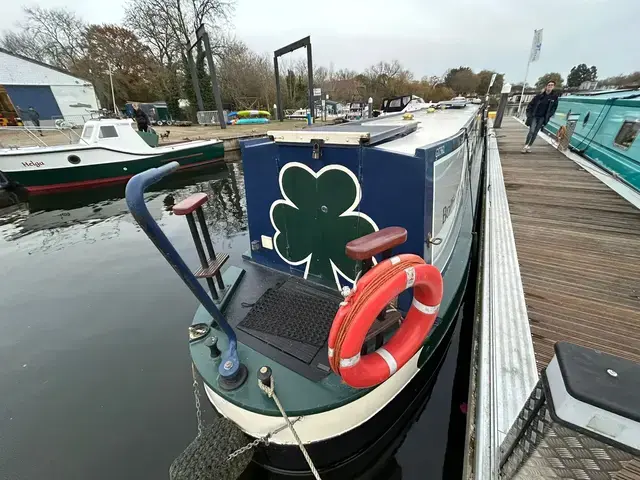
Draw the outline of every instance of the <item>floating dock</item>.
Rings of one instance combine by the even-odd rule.
[[[482,280],[478,289],[479,299],[474,335],[465,474],[466,479],[497,479],[503,453],[500,446],[537,383],[539,372],[553,359],[555,342],[566,341],[640,363],[640,195],[577,155],[560,153],[543,134],[537,139],[529,154],[520,153],[528,129],[515,118],[505,118],[502,128],[491,132],[488,142],[482,265]]]

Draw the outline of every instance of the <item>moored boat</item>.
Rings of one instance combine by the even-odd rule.
[[[402,96],[387,98],[383,99],[381,109],[378,115],[373,116],[382,116],[395,113],[407,113],[431,107],[434,104],[425,102],[422,98],[415,95],[406,95]]]
[[[564,141],[574,150],[616,176],[640,192],[640,142],[636,140],[640,130],[640,90],[631,90],[609,91],[570,95],[560,97],[556,113],[550,120],[546,127],[549,132],[557,136],[560,129],[564,126],[564,135],[570,134]],[[569,119],[573,125],[571,130],[567,129]]]
[[[439,102],[438,105],[443,108],[451,108],[456,109],[461,108],[465,108],[469,102],[465,97],[461,96],[457,96],[452,99]]]
[[[246,141],[242,145],[250,245],[242,263],[221,271],[229,256],[214,253],[200,208],[208,199],[198,194],[175,205],[174,213],[187,216],[203,266],[195,274],[206,279],[211,295],[205,292],[152,219],[146,214],[141,191],[175,167],[170,165],[138,175],[127,186],[127,203],[135,218],[201,303],[190,330],[190,350],[195,367],[204,381],[207,398],[227,424],[234,424],[250,447],[230,439],[238,437],[221,433],[201,434],[170,469],[172,478],[186,478],[185,470],[197,467],[191,460],[211,450],[205,443],[225,435],[229,449],[220,457],[201,460],[214,470],[234,459],[253,454],[253,461],[277,476],[355,478],[399,441],[427,398],[449,342],[465,292],[473,247],[474,220],[478,213],[479,181],[484,150],[482,110],[477,107],[432,113],[419,109],[410,120],[399,114],[361,122],[296,131],[270,132],[270,138]],[[196,229],[194,215],[201,221],[205,250]]]
[[[153,147],[149,144],[157,144],[157,135],[150,133],[137,132],[131,120],[102,119],[85,122],[79,142],[71,145],[7,148],[0,149],[0,169],[11,182],[27,189],[30,194],[37,194],[91,187],[124,182],[137,173],[174,161],[178,162],[181,168],[190,168],[221,161],[224,154],[223,142],[219,140],[196,141]]]

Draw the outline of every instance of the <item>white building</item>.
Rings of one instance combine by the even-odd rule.
[[[90,118],[90,111],[99,109],[99,105],[93,85],[85,79],[76,77],[65,71],[11,52],[0,48],[0,115],[5,118],[18,116],[28,121],[30,117],[26,113],[31,106],[39,113],[42,126],[53,125],[56,119],[63,118],[78,125]]]

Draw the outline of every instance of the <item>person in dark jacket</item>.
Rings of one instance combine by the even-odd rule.
[[[143,111],[139,104],[134,104],[134,117],[136,121],[139,131],[146,132],[148,131],[149,123],[149,118],[147,114]]]
[[[535,96],[527,107],[526,113],[527,119],[526,123],[529,127],[529,131],[526,138],[525,145],[522,150],[522,153],[529,153],[531,147],[539,132],[549,121],[556,111],[558,104],[558,96],[554,91],[555,85],[555,81],[549,81],[543,91]]]
[[[40,127],[40,116],[33,106],[29,106],[27,111],[22,110],[18,105],[17,110],[23,120],[30,119],[39,132],[40,136],[44,136]]]

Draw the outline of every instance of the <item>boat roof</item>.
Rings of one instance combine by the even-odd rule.
[[[339,125],[329,125],[294,131],[271,131],[267,133],[278,143],[309,143],[313,140],[322,139],[325,144],[342,145],[355,145],[364,144],[387,151],[409,155],[414,155],[416,149],[444,140],[458,133],[478,111],[478,105],[470,105],[460,109],[440,110],[424,109],[411,112],[413,119],[405,119],[405,115],[401,114],[383,116],[373,119]]]
[[[117,125],[124,126],[130,126],[134,121],[130,118],[119,119],[117,118],[103,118],[101,119],[91,119],[85,122],[85,125],[98,125],[103,126],[110,125],[119,126]]]
[[[430,113],[428,108],[421,110],[412,112],[415,121],[419,122],[416,130],[413,134],[404,136],[377,146],[377,148],[397,153],[409,155],[414,155],[416,149],[444,140],[457,134],[469,121],[478,112],[479,106],[470,104],[463,108],[457,109],[437,110]],[[402,122],[402,116],[394,116],[393,119],[396,123]]]
[[[578,101],[586,101],[589,103],[603,103],[611,99],[620,99],[640,101],[640,89],[627,89],[623,90],[606,90],[604,91],[573,94],[560,97],[561,100]]]

